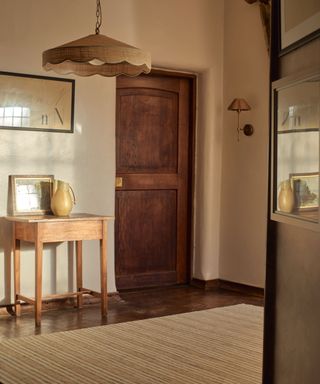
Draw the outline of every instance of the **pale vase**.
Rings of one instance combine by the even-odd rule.
[[[279,210],[286,213],[290,213],[293,211],[294,205],[294,195],[292,190],[291,185],[289,180],[286,180],[280,183],[280,192],[278,198],[278,202]]]
[[[75,203],[75,197],[72,189],[68,183],[61,180],[54,180],[53,189],[53,195],[51,201],[51,209],[55,216],[69,216]]]

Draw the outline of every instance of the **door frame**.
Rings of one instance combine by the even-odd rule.
[[[197,91],[198,75],[193,72],[181,71],[173,69],[169,69],[156,67],[152,67],[151,73],[143,76],[160,76],[182,78],[187,79],[190,83],[190,94],[191,98],[189,108],[190,115],[189,118],[189,140],[188,179],[187,223],[187,238],[188,240],[186,245],[187,249],[186,259],[187,271],[187,283],[190,283],[192,279],[193,263],[194,254],[193,250],[194,242],[194,212],[195,182],[195,153],[196,143],[197,101]]]

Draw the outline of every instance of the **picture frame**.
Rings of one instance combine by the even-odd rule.
[[[291,184],[294,195],[295,209],[296,211],[309,210],[318,210],[319,206],[319,172],[312,172],[308,173],[293,173],[289,175],[290,184]]]
[[[284,54],[300,46],[305,44],[320,35],[320,3],[312,0],[305,0],[302,2],[301,0],[280,0],[280,29],[281,33],[280,46],[280,55]],[[303,7],[300,6],[303,3]]]
[[[9,175],[9,199],[11,203],[10,206],[9,213],[14,216],[23,215],[47,215],[52,213],[50,207],[53,188],[54,175]]]
[[[73,133],[74,129],[74,108],[75,86],[75,80],[62,78],[49,77],[26,74],[6,72],[0,71],[0,129],[55,132],[66,133]]]

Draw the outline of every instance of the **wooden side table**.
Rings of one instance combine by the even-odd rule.
[[[101,297],[101,312],[102,316],[106,316],[107,312],[107,252],[106,248],[107,244],[107,221],[114,218],[109,216],[102,216],[87,214],[73,214],[68,217],[42,216],[9,216],[5,218],[13,223],[14,281],[15,307],[16,317],[21,315],[21,300],[35,306],[35,322],[36,326],[41,326],[41,311],[42,301],[47,299],[58,298],[77,297],[77,307],[81,308],[83,294],[90,294],[96,296]],[[77,291],[63,294],[58,294],[42,297],[42,270],[43,244],[51,242],[63,242],[66,241],[76,242],[76,279]],[[101,292],[95,292],[89,289],[83,288],[82,275],[82,240],[100,240],[100,272]],[[35,298],[30,298],[22,295],[20,291],[20,241],[30,242],[35,244]]]

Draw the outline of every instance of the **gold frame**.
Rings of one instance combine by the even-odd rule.
[[[54,175],[9,175],[9,198],[10,204],[9,213],[14,216],[21,215],[44,215],[52,213],[50,207],[53,188]]]
[[[295,210],[301,211],[312,210],[316,210],[319,208],[319,172],[312,172],[308,173],[293,173],[289,175],[289,179],[294,194],[295,200]],[[300,191],[296,185],[299,181],[304,181],[309,195],[315,195],[315,198],[309,202],[303,202],[302,198],[303,196]],[[318,203],[313,203],[317,199]],[[313,189],[311,186],[314,184]]]

